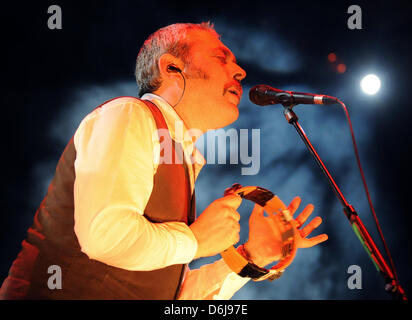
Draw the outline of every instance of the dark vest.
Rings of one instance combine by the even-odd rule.
[[[179,293],[185,265],[179,264],[152,271],[131,271],[111,266],[90,258],[81,251],[74,229],[74,207],[73,190],[75,177],[74,162],[76,158],[76,152],[72,138],[67,145],[57,165],[54,177],[50,185],[46,196],[35,214],[34,221],[28,232],[28,237],[22,244],[23,248],[10,269],[9,276],[27,280],[30,284],[28,292],[20,288],[21,298],[28,299],[176,299]],[[186,163],[174,160],[173,164],[160,164],[154,177],[154,184],[152,192],[144,213],[145,218],[154,223],[173,221],[184,222],[189,225],[195,220],[195,200],[191,197],[189,173]],[[47,284],[53,273],[48,273],[48,268],[53,265],[58,265],[62,271],[62,289],[50,290]],[[166,123],[159,109],[152,102],[144,101],[153,114],[157,127],[167,129]],[[173,141],[175,151],[181,150],[181,145]],[[182,153],[174,151],[174,155]]]

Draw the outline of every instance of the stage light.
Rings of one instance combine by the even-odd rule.
[[[342,74],[343,73],[346,71],[346,65],[342,63],[341,63],[339,64],[338,64],[337,68],[337,72]]]
[[[336,62],[337,58],[336,54],[332,52],[328,54],[328,58],[329,62],[333,63]]]
[[[368,74],[370,75],[367,75],[361,80],[360,85],[364,93],[365,92],[367,94],[372,95],[378,92],[380,88],[381,84],[380,80],[377,76],[373,74]]]

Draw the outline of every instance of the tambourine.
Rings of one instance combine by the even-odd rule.
[[[255,186],[248,186],[244,187],[237,183],[225,190],[224,195],[235,194],[239,195],[243,199],[249,200],[261,206],[269,214],[274,214],[273,219],[275,219],[275,228],[274,232],[278,232],[281,234],[282,242],[281,252],[282,256],[278,263],[270,269],[266,269],[257,265],[250,261],[241,254],[232,246],[220,253],[222,257],[231,270],[243,277],[249,277],[255,281],[269,280],[272,281],[279,278],[287,267],[291,264],[296,254],[297,250],[298,231],[292,222],[293,218],[286,206],[277,196],[267,189]]]

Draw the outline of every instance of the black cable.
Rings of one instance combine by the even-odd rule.
[[[390,262],[392,271],[395,278],[396,285],[399,286],[399,282],[394,263],[380,227],[372,201],[369,192],[364,174],[361,164],[359,155],[356,143],[352,126],[349,114],[346,107],[344,103],[338,99],[337,100],[341,105],[344,110],[349,126],[355,154],[357,162],[362,179],[364,187],[373,217],[379,234]]]
[[[176,107],[179,102],[180,104],[180,102],[183,97],[185,92],[186,84],[185,77],[183,75],[182,71],[180,69],[176,69],[176,71],[180,73],[182,77],[184,82],[184,86],[183,89],[182,94],[178,101],[173,107],[174,108]]]

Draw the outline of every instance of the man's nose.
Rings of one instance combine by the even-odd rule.
[[[240,82],[241,81],[246,77],[246,71],[239,66],[237,64],[236,67],[233,78],[238,81]]]

